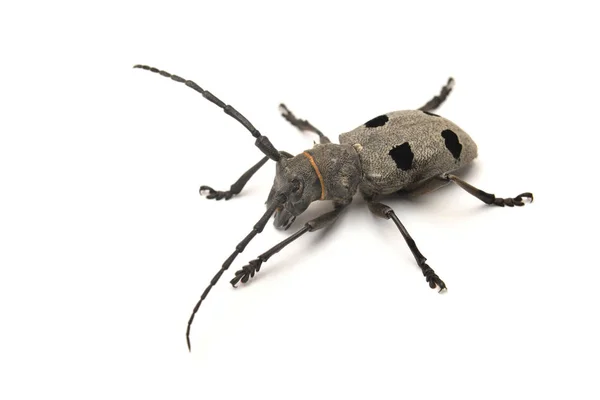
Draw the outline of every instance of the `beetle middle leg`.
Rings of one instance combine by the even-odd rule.
[[[435,96],[423,106],[418,109],[422,111],[427,112],[436,110],[446,99],[452,90],[454,85],[454,78],[450,77],[447,82],[445,86],[443,86],[439,94]]]
[[[345,208],[350,204],[351,200],[346,201],[348,202],[334,204],[334,210],[321,215],[318,217],[309,221],[300,229],[293,234],[253,260],[241,269],[235,273],[235,277],[229,282],[235,287],[239,282],[246,283],[260,270],[262,263],[268,261],[270,257],[277,253],[304,234],[308,232],[313,232],[324,228],[334,223]]]
[[[279,107],[280,112],[283,117],[294,126],[301,131],[306,131],[315,133],[320,137],[320,144],[331,143],[330,139],[326,136],[319,130],[306,120],[296,118],[294,114],[282,103]]]
[[[369,210],[376,216],[386,219],[392,219],[398,228],[405,240],[424,276],[431,289],[438,287],[440,292],[447,288],[445,284],[430,266],[426,263],[426,259],[418,249],[415,242],[410,235],[404,226],[398,218],[392,208],[379,202],[369,201],[368,204]]]
[[[498,198],[494,195],[483,191],[473,186],[454,175],[450,174],[440,175],[440,179],[447,181],[451,181],[455,183],[460,187],[478,199],[489,205],[495,205],[503,207],[506,205],[510,207],[517,206],[524,206],[523,198],[527,198],[531,203],[533,200],[533,194],[529,192],[522,193],[513,198]]]
[[[205,196],[209,199],[214,199],[219,200],[223,199],[228,200],[235,195],[239,194],[243,188],[250,179],[270,158],[265,156],[257,163],[253,166],[240,177],[235,183],[231,185],[230,190],[226,191],[219,191],[215,190],[209,186],[201,186],[199,190],[200,194]]]

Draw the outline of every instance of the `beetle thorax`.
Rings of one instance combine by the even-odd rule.
[[[322,193],[320,199],[324,200],[343,201],[351,199],[355,194],[362,179],[362,173],[360,160],[356,151],[352,146],[333,144],[328,144],[316,145],[313,149],[309,150],[304,153],[312,156],[316,167],[315,172],[317,168],[321,176],[321,181]]]
[[[290,158],[282,158],[277,164],[276,177],[267,203],[287,185],[292,185],[296,189],[289,194],[286,202],[275,215],[275,227],[287,229],[296,217],[305,211],[312,202],[318,200],[349,201],[356,192],[362,179],[359,156],[353,146],[333,144],[319,144],[309,150]]]

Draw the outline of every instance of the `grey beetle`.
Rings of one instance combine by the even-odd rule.
[[[451,77],[439,94],[417,110],[391,112],[374,118],[352,131],[339,135],[340,144],[333,144],[326,136],[307,121],[296,118],[284,104],[279,105],[282,116],[299,130],[317,133],[320,143],[296,156],[278,150],[239,112],[193,82],[146,65],[137,65],[133,68],[142,68],[184,84],[200,93],[205,98],[223,109],[225,113],[241,123],[256,139],[255,144],[266,156],[241,176],[228,191],[218,191],[203,185],[199,191],[209,199],[226,200],[239,193],[251,177],[270,159],[276,162],[276,176],[266,203],[267,210],[250,232],[236,247],[210,282],[195,306],[188,322],[186,336],[188,347],[191,351],[189,335],[194,316],[211,289],[253,238],[263,230],[270,217],[274,215],[274,225],[281,229],[288,229],[298,215],[302,214],[312,202],[319,200],[332,200],[333,210],[309,221],[299,230],[250,262],[235,274],[230,284],[245,283],[259,271],[262,263],[304,234],[330,226],[351,202],[357,191],[364,197],[371,212],[379,217],[392,220],[399,229],[431,288],[446,289],[446,285],[428,264],[404,226],[390,207],[377,201],[379,197],[402,191],[413,191],[427,186],[452,182],[487,204],[501,206],[524,206],[523,198],[533,201],[533,195],[527,191],[513,198],[499,198],[474,187],[451,173],[471,162],[477,155],[477,146],[470,136],[452,122],[433,113],[445,100],[452,90],[454,82]]]

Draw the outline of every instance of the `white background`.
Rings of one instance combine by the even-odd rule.
[[[598,291],[596,163],[598,151],[598,13],[590,2],[518,2],[486,3],[382,2],[326,4],[322,2],[102,2],[95,6],[85,2],[5,2],[0,9],[1,66],[0,85],[0,397],[4,399],[365,399],[466,399],[597,398],[598,361]],[[517,210],[488,207],[455,186],[412,200],[393,198],[384,201],[393,207],[449,290],[443,296],[429,289],[393,222],[373,218],[360,197],[329,231],[308,234],[271,259],[251,284],[233,291],[228,282],[234,271],[288,235],[268,225],[237,260],[201,308],[192,331],[193,352],[188,354],[183,334],[191,308],[222,263],[262,214],[274,172],[272,163],[259,172],[237,199],[217,202],[200,198],[196,190],[202,183],[224,190],[261,156],[248,132],[192,90],[154,74],[130,68],[141,62],[194,80],[243,112],[279,148],[296,154],[311,146],[314,137],[297,132],[278,115],[277,106],[283,100],[300,117],[308,119],[333,138],[386,111],[419,107],[436,93],[451,74],[457,86],[439,113],[461,125],[479,145],[479,157],[464,179],[503,198],[531,190],[537,201]],[[328,207],[319,203],[297,221],[292,230]]]

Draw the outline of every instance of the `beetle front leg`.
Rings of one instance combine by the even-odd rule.
[[[241,269],[235,273],[235,277],[229,282],[235,287],[239,282],[246,283],[259,271],[263,263],[269,260],[270,257],[277,253],[301,236],[308,232],[313,232],[324,228],[333,224],[337,219],[341,213],[347,206],[351,200],[346,202],[335,204],[333,210],[307,222],[303,227],[293,234],[253,260]]]
[[[235,183],[231,185],[230,190],[226,191],[219,191],[215,190],[209,186],[201,186],[199,190],[200,194],[207,197],[209,199],[214,199],[219,200],[223,199],[228,200],[235,195],[239,194],[243,188],[250,179],[269,159],[268,157],[263,157],[258,163],[253,166],[240,177]]]
[[[384,204],[377,202],[369,201],[368,204],[369,210],[375,215],[381,218],[388,219],[392,219],[400,231],[423,273],[431,289],[440,288],[439,293],[446,289],[446,285],[426,262],[426,258],[422,254],[417,247],[415,242],[410,235],[404,226],[398,218],[392,208]]]

